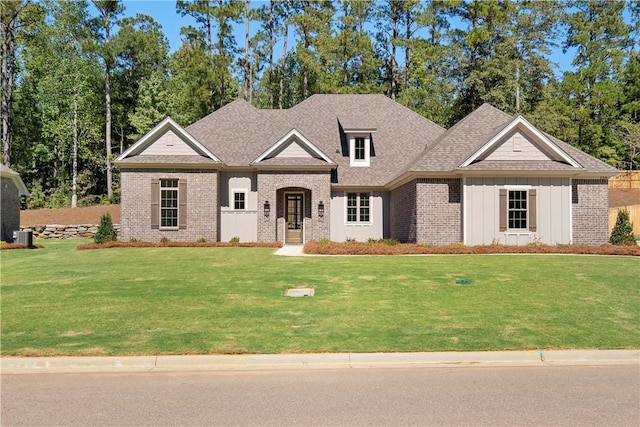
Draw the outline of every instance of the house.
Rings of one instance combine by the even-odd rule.
[[[239,99],[185,128],[168,117],[115,160],[121,171],[121,238],[157,241],[163,237],[177,241],[227,241],[237,236],[242,241],[280,241],[288,245],[327,238],[334,241],[394,238],[404,242],[485,244],[570,243],[601,244],[607,242],[607,179],[618,170],[537,129],[522,116],[513,117],[485,103],[447,131],[441,127],[383,95],[315,95],[287,110],[261,110]]]
[[[13,231],[20,231],[20,196],[24,196],[28,195],[27,189],[19,174],[3,164],[0,164],[0,193],[1,197],[0,218],[1,227],[0,228],[0,241],[13,242]]]

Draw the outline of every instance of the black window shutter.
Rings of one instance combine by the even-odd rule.
[[[151,229],[159,229],[159,206],[160,188],[160,184],[159,179],[152,179],[151,184]]]

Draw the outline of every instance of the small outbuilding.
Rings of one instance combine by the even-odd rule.
[[[20,196],[24,196],[28,195],[27,189],[19,174],[3,164],[0,164],[0,192],[1,206],[0,215],[1,229],[0,240],[7,242],[13,242],[13,232],[20,229]]]

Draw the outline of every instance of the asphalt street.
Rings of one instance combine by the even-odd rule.
[[[282,425],[317,425],[338,426],[371,425],[455,425],[640,426],[640,365],[620,366],[450,367],[267,370],[230,371],[62,373],[3,374],[1,378],[1,426],[77,426],[252,425],[259,426]]]

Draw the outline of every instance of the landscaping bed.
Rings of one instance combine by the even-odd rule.
[[[312,241],[305,243],[304,252],[308,254],[337,255],[404,255],[437,254],[562,254],[617,255],[640,256],[640,245],[628,246],[604,245],[600,246],[582,245],[553,245],[535,244],[516,246],[498,244],[471,246],[459,244],[436,246],[420,244],[401,244],[393,241],[371,242],[333,242]]]

